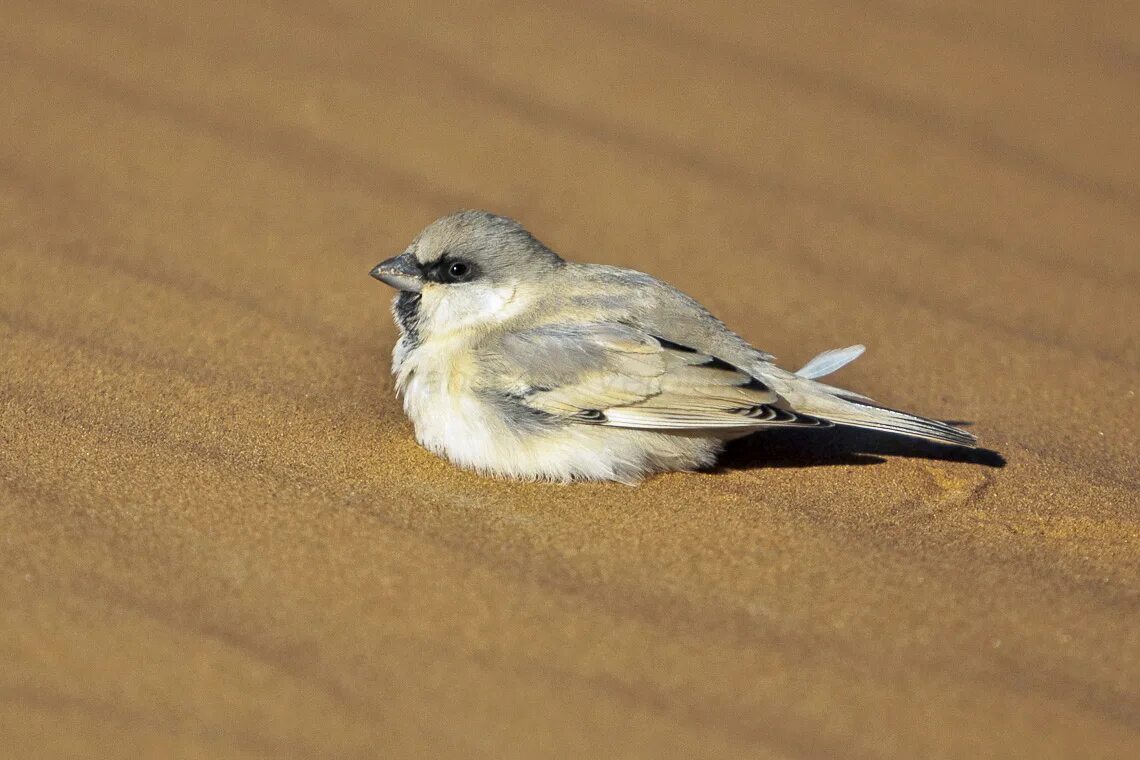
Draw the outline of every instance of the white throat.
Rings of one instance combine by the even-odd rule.
[[[421,296],[419,327],[423,340],[452,339],[463,333],[475,333],[485,328],[499,325],[519,312],[523,306],[515,288],[510,286],[496,286],[480,283],[441,285],[430,284],[424,287]]]

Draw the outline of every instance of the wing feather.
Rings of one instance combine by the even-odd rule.
[[[777,393],[745,371],[721,359],[651,335],[626,325],[613,323],[590,323],[570,325],[548,325],[506,335],[484,352],[483,361],[494,379],[491,389],[508,388],[511,398],[531,409],[577,422],[622,427],[661,430],[734,430],[779,425],[823,425],[825,421],[795,413]]]

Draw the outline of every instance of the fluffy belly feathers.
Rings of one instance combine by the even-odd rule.
[[[394,365],[405,411],[414,426],[417,441],[428,450],[444,456],[457,465],[487,474],[534,480],[568,481],[577,480],[615,480],[632,483],[654,471],[698,468],[711,464],[721,447],[721,440],[715,439],[558,421],[543,429],[521,428],[511,424],[497,406],[480,395],[474,387],[474,367],[455,357],[462,354],[450,346],[421,345],[407,352],[397,344]]]

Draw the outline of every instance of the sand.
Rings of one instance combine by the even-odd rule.
[[[1126,4],[958,2],[770,3],[592,0],[462,6],[334,1],[140,3],[8,0],[0,37],[0,734],[11,757],[1124,757],[1140,743],[1140,529],[1138,403],[1140,15]],[[735,449],[719,472],[660,476],[639,487],[526,485],[480,479],[417,448],[388,378],[390,292],[366,274],[437,215],[469,205],[515,215],[566,257],[638,267],[683,286],[746,337],[793,368],[819,350],[863,341],[870,352],[835,379],[887,403],[970,424],[987,449],[972,457],[856,433],[768,434]]]

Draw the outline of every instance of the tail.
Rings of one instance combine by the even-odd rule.
[[[860,356],[865,350],[861,344],[846,348],[825,351],[814,358],[795,373],[795,377],[808,381],[791,385],[786,393],[780,390],[796,411],[844,425],[913,437],[957,446],[976,447],[977,439],[971,434],[942,422],[910,414],[877,404],[868,398],[846,390],[815,382],[815,378],[831,374]]]
[[[974,448],[977,444],[976,436],[948,424],[875,404],[866,400],[854,398],[832,397],[833,404],[807,404],[803,411],[839,424],[891,433],[953,445]],[[826,406],[826,409],[814,409],[818,406]]]

